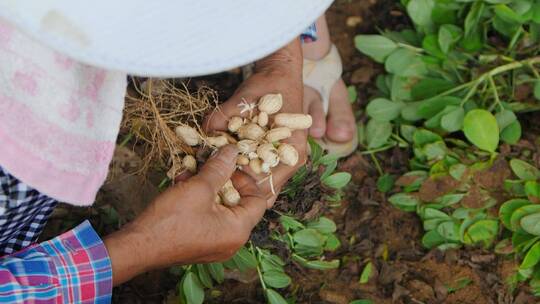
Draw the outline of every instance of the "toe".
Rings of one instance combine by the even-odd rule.
[[[309,130],[309,135],[315,138],[322,138],[326,131],[326,119],[323,107],[322,102],[318,93],[313,89],[309,87],[305,86],[304,89],[304,102],[308,112],[312,117],[313,121],[312,125]]]
[[[348,100],[348,95],[346,87],[343,81],[339,80],[333,88],[331,93],[327,125],[326,136],[331,140],[337,142],[346,142],[351,140],[354,135],[356,126],[354,115],[351,105]]]

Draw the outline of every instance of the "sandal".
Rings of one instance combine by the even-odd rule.
[[[339,53],[335,45],[332,45],[328,54],[323,58],[319,60],[315,60],[304,59],[303,68],[303,77],[304,85],[311,87],[320,94],[325,114],[328,113],[331,92],[334,85],[341,77],[342,71],[342,65]],[[315,140],[323,149],[328,151],[328,153],[343,157],[350,155],[358,148],[358,139],[357,130],[355,127],[355,132],[352,139],[347,142],[335,142],[325,137]]]

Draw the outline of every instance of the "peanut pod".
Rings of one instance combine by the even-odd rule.
[[[262,97],[259,101],[258,106],[259,111],[265,112],[266,113],[270,115],[273,114],[277,113],[281,108],[283,103],[282,96],[281,94],[267,94]]]
[[[265,139],[269,142],[277,142],[288,138],[292,136],[292,133],[290,129],[286,127],[280,127],[272,129],[266,133]]]
[[[177,127],[176,126],[175,131],[176,135],[186,144],[189,146],[195,146],[201,143],[201,139],[198,131],[191,127],[186,125],[181,125]]]
[[[287,127],[293,130],[299,130],[308,129],[312,124],[312,118],[309,114],[286,113],[278,113],[274,118],[274,122],[276,126],[283,127]]]

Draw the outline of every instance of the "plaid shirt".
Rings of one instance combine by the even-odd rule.
[[[10,256],[6,256],[0,259],[0,303],[110,303],[112,291],[112,271],[110,262],[107,252],[103,243],[87,220],[77,227],[51,240],[31,246]]]

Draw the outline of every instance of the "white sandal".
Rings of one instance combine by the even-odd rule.
[[[341,79],[342,69],[342,64],[340,56],[336,46],[332,44],[330,51],[325,57],[319,60],[314,60],[304,59],[303,68],[303,80],[304,84],[319,92],[321,97],[325,114],[329,113],[328,112],[331,91],[336,82]],[[350,141],[342,143],[334,142],[325,137],[316,140],[319,145],[329,153],[342,157],[350,155],[356,150],[358,143],[357,129],[355,127],[355,133]]]

